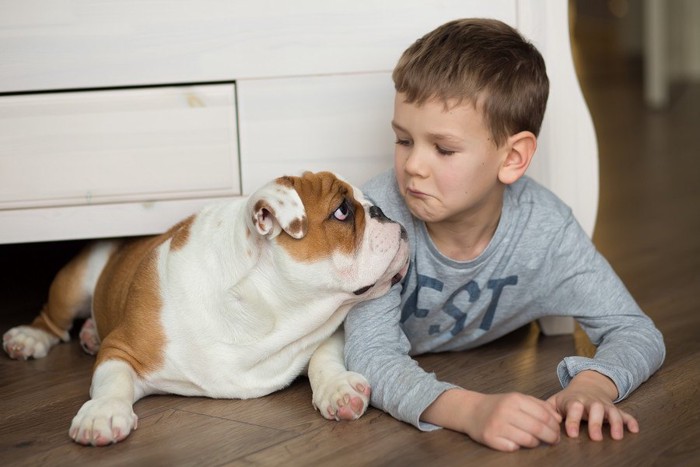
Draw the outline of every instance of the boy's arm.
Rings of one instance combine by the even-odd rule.
[[[441,394],[424,412],[421,418],[427,422],[467,434],[473,439],[492,448],[503,451],[514,451],[522,447],[537,447],[540,443],[557,444],[560,438],[560,424],[562,419],[553,406],[539,399],[519,393],[497,394],[483,394],[463,389],[451,389]]]
[[[615,402],[624,399],[659,368],[665,356],[665,348],[662,335],[640,308],[610,265],[598,251],[574,219],[570,217],[559,238],[554,241],[546,261],[548,269],[542,273],[549,275],[550,290],[544,293],[542,305],[551,314],[566,314],[574,317],[597,348],[594,358],[575,356],[565,358],[558,366],[557,373],[563,387],[568,386],[576,375],[583,371],[593,370],[609,378],[615,385],[618,393]]]
[[[597,349],[594,358],[579,356],[566,357],[559,365],[557,371],[563,390],[548,399],[566,419],[566,429],[568,436],[577,436],[581,419],[587,419],[591,439],[602,439],[601,424],[605,421],[609,422],[613,439],[620,439],[626,425],[633,432],[639,428],[635,419],[623,411],[615,408],[614,403],[624,399],[659,368],[665,356],[665,348],[661,334],[650,319],[644,314],[619,278],[608,263],[596,249],[577,223],[572,219],[563,231],[560,244],[555,247],[549,261],[553,281],[553,290],[545,297],[549,311],[563,310],[575,317]]]
[[[411,424],[425,431],[436,429],[438,427],[420,422],[420,415],[441,393],[457,386],[437,380],[434,374],[425,372],[409,355],[411,346],[400,325],[400,293],[401,285],[397,284],[384,296],[355,306],[348,315],[345,321],[345,361],[348,369],[363,374],[372,385],[371,404],[385,411],[398,419]]]
[[[400,286],[396,285],[387,296],[358,305],[349,314],[345,322],[345,334],[346,338],[345,357],[348,369],[364,374],[372,386],[371,401],[374,406],[386,411],[396,418],[412,424],[422,430],[428,430],[444,427],[467,434],[475,440],[495,449],[511,451],[522,447],[534,447],[542,442],[553,443],[558,441],[561,418],[551,405],[544,401],[517,393],[493,395],[487,395],[465,390],[450,384],[437,381],[434,375],[424,372],[409,355],[410,344],[399,323]]]

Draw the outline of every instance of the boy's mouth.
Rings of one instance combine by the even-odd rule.
[[[420,191],[407,187],[406,192],[409,195],[419,198],[423,198],[427,196],[426,194]]]

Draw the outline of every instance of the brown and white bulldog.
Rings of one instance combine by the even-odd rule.
[[[90,245],[58,273],[50,288],[48,303],[31,325],[12,328],[3,337],[3,349],[14,359],[41,358],[60,340],[67,341],[74,318],[88,318],[79,336],[85,350],[97,354],[89,400],[81,407],[69,430],[70,437],[80,444],[105,445],[123,440],[138,424],[132,405],[145,395],[167,393],[218,398],[250,398],[262,396],[285,387],[306,370],[312,387],[314,406],[328,419],[354,419],[366,410],[370,388],[363,376],[346,370],[343,359],[342,321],[353,304],[382,295],[405,274],[408,260],[407,236],[402,226],[388,219],[355,188],[329,172],[307,173],[300,177],[281,177],[268,184],[249,197],[212,205],[160,235],[128,241],[101,241]]]

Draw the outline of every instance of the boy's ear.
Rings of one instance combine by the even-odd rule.
[[[498,177],[501,182],[507,185],[513,183],[523,176],[529,166],[537,146],[537,141],[536,137],[532,132],[526,131],[522,131],[509,137],[504,148],[507,152],[503,163],[499,171]]]

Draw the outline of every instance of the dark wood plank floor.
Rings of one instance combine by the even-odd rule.
[[[372,408],[357,422],[327,422],[313,410],[308,382],[303,377],[284,391],[257,400],[239,401],[163,396],[148,397],[135,405],[140,427],[125,442],[106,448],[87,448],[73,444],[66,434],[71,418],[87,397],[93,358],[82,353],[76,341],[56,347],[45,360],[18,362],[0,354],[0,464],[5,465],[363,465],[546,465],[591,466],[700,465],[700,298],[700,154],[697,143],[700,126],[700,84],[674,87],[671,108],[656,113],[642,106],[640,62],[617,55],[605,35],[586,36],[583,28],[579,28],[582,38],[577,44],[577,56],[584,92],[591,109],[599,139],[601,183],[600,211],[594,240],[666,338],[668,354],[663,368],[620,406],[638,416],[642,432],[619,441],[592,442],[584,435],[578,439],[563,439],[559,445],[503,454],[487,449],[464,436],[445,430],[425,434]],[[559,388],[554,369],[562,356],[592,351],[584,335],[542,338],[534,324],[473,352],[421,357],[420,363],[444,379],[484,392],[521,391],[545,398]],[[56,268],[80,246],[80,241],[0,247],[0,332],[31,319],[44,299],[47,285]]]

